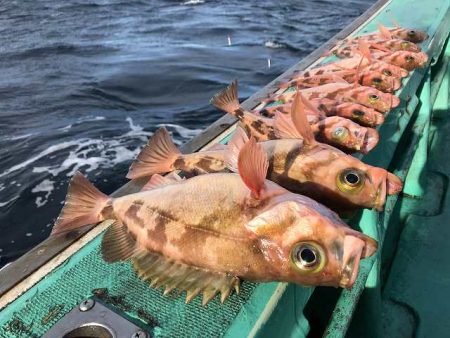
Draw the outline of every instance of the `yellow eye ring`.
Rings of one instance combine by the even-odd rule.
[[[324,267],[326,263],[326,256],[325,252],[321,246],[315,242],[309,241],[305,242],[300,242],[295,244],[291,250],[290,260],[293,265],[298,271],[309,274],[314,273],[320,272]]]
[[[393,75],[391,71],[387,69],[385,69],[381,72],[385,75],[388,76],[392,76]]]
[[[365,177],[364,172],[354,168],[348,168],[350,169],[345,169],[340,172],[336,179],[337,187],[343,192],[348,193],[352,193],[360,191],[364,185]]]
[[[334,129],[332,133],[332,138],[338,140],[342,140],[346,138],[348,136],[349,132],[347,128],[343,127],[338,127]]]
[[[405,58],[406,62],[410,63],[414,61],[414,57],[409,55],[408,54]]]
[[[380,97],[378,95],[374,94],[370,94],[369,97],[369,102],[372,104],[377,103],[375,102],[379,101]]]
[[[410,44],[407,42],[403,42],[401,43],[401,47],[404,51],[405,50],[409,49]]]
[[[407,32],[407,35],[411,37],[414,37],[416,34],[417,33],[413,30],[411,30]]]

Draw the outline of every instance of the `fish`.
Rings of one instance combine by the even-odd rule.
[[[360,40],[359,43],[358,52],[371,63],[373,59],[383,60],[382,61],[402,68],[408,71],[411,71],[417,68],[423,68],[428,61],[428,57],[426,53],[420,52],[416,53],[407,51],[387,52],[383,51],[377,51],[372,53],[368,45],[364,40]]]
[[[309,100],[326,98],[343,102],[352,102],[360,104],[369,108],[372,108],[382,113],[386,113],[400,104],[400,99],[394,95],[389,93],[384,93],[375,88],[351,84],[345,82],[331,83],[316,87],[301,90],[302,94]],[[289,89],[281,93],[275,93],[270,95],[266,98],[261,98],[261,102],[268,104],[273,102],[278,103],[286,103],[290,102],[296,93],[294,89]]]
[[[370,41],[375,40],[382,38],[387,39],[391,39],[396,38],[415,43],[420,43],[424,41],[429,37],[426,32],[414,29],[407,28],[403,28],[397,25],[392,28],[388,28],[381,24],[378,24],[379,31],[377,32],[362,35],[355,37],[351,37],[342,41],[345,43],[349,41],[360,40]]]
[[[295,124],[277,115],[274,125],[275,133],[283,138],[259,142],[268,159],[269,165],[266,178],[293,192],[310,197],[339,213],[347,214],[362,207],[382,210],[386,199],[386,194],[390,195],[399,193],[402,188],[402,182],[398,177],[381,168],[373,167],[335,148],[308,138],[312,132],[299,127],[301,118],[296,115],[305,114],[305,108],[302,102],[295,100],[294,116]],[[192,154],[183,154],[176,152],[178,158],[169,154],[156,160],[152,153],[161,154],[165,152],[164,148],[171,148],[175,147],[168,132],[157,132],[152,137],[136,160],[131,166],[127,178],[134,179],[165,173],[174,170],[182,170],[190,174],[197,171],[198,166],[203,167],[202,151],[196,154],[197,163],[194,163]],[[216,160],[223,161],[221,172],[233,171],[237,172],[237,159],[241,149],[250,140],[242,128],[238,126],[231,139]],[[349,184],[345,176],[357,177],[358,183]],[[187,165],[183,162],[184,157],[189,158]],[[205,158],[209,161],[212,156],[204,154]],[[169,143],[173,143],[171,147],[160,146]],[[209,173],[218,172],[215,166]],[[165,138],[165,140],[154,140],[157,138]]]
[[[66,201],[52,231],[53,236],[110,219],[115,221],[106,231],[101,241],[101,253],[104,260],[109,263],[131,260],[139,278],[150,283],[151,288],[165,287],[164,296],[176,289],[180,293],[186,291],[186,303],[202,293],[202,305],[207,305],[219,292],[222,304],[234,290],[239,293],[240,281],[267,282],[277,281],[308,285],[318,285],[351,288],[357,277],[360,260],[373,255],[377,249],[377,242],[372,238],[348,227],[333,211],[307,197],[289,192],[275,183],[265,179],[268,167],[267,157],[253,138],[252,139],[243,146],[238,159],[239,173],[221,173],[200,175],[180,182],[164,184],[149,190],[115,198],[105,195],[96,188],[79,172],[74,175],[69,185]]]
[[[350,152],[359,151],[357,152],[366,153],[373,149],[377,144],[379,140],[378,132],[375,129],[363,127],[350,120],[336,116],[317,119],[317,115],[310,116],[313,130],[317,138],[325,142]],[[246,132],[258,141],[263,141],[277,138],[274,131],[272,119],[259,116],[242,108],[239,103],[237,89],[237,81],[233,81],[226,89],[218,93],[211,99],[211,103],[216,107],[236,117]],[[314,110],[315,108],[309,105],[310,109]]]
[[[362,126],[373,127],[383,124],[385,119],[383,114],[375,110],[353,102],[342,102],[325,98],[321,99],[317,99],[309,100],[309,103],[313,106],[320,112],[321,116],[340,116],[351,120]],[[261,109],[252,111],[256,114],[266,117],[274,117],[276,111],[290,115],[292,105],[289,103],[278,105],[272,105],[266,106]],[[314,112],[308,110],[308,114],[314,114]]]
[[[297,89],[304,89],[319,86],[326,84],[338,82],[343,80],[348,83],[355,83],[360,85],[373,87],[383,92],[392,93],[401,87],[401,79],[390,76],[387,76],[378,71],[360,71],[356,69],[352,69],[350,70],[344,70],[308,77],[302,76],[294,77],[290,80],[286,82],[280,81],[274,84],[279,88],[283,89],[295,86]]]
[[[294,71],[292,79],[296,76],[303,76],[307,77],[321,75],[326,73],[339,72],[345,70],[354,70],[360,67],[361,71],[378,71],[387,76],[392,76],[398,78],[402,78],[406,77],[410,74],[407,70],[380,60],[370,60],[365,57],[362,60],[360,55],[350,58],[342,59],[337,61],[331,62],[303,71]]]
[[[387,52],[405,51],[414,52],[421,52],[421,48],[417,44],[407,41],[400,39],[377,39],[375,40],[367,41],[367,44],[370,50],[379,50]],[[358,41],[353,40],[337,47],[331,51],[333,55],[342,58],[348,58],[357,55],[358,47]]]

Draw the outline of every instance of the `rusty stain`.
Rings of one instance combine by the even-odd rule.
[[[141,308],[137,310],[137,314],[139,318],[143,320],[146,324],[152,327],[159,327],[160,325],[156,318],[144,310],[144,309]]]
[[[61,311],[63,310],[64,306],[63,304],[59,304],[50,308],[47,314],[42,318],[41,323],[42,325],[46,325],[58,316]]]

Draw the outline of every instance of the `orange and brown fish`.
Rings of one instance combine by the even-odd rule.
[[[343,40],[344,42],[358,40],[373,41],[382,38],[387,39],[391,39],[396,38],[415,43],[420,43],[424,41],[428,38],[428,34],[426,32],[414,29],[407,28],[403,28],[397,25],[393,28],[388,28],[381,24],[378,24],[379,31],[355,37],[351,37],[347,39]]]
[[[296,102],[296,107],[293,120],[296,124],[278,115],[275,124],[275,132],[284,139],[269,140],[259,143],[268,157],[269,167],[267,174],[267,178],[293,192],[300,193],[312,198],[338,212],[348,212],[361,207],[382,210],[387,195],[395,194],[401,191],[402,183],[396,176],[383,169],[370,166],[365,164],[356,158],[348,155],[337,149],[308,138],[312,132],[299,127],[301,120],[297,115],[305,112],[301,102]],[[249,140],[244,131],[238,127],[228,145],[213,155],[203,152],[192,154],[181,154],[176,148],[167,132],[157,132],[150,140],[135,162],[131,166],[127,177],[132,179],[160,174],[174,170],[181,170],[189,174],[207,171],[212,172],[224,172],[228,169],[236,171],[237,164],[236,160],[241,148]],[[213,156],[215,165],[210,165]]]
[[[350,120],[336,116],[320,119],[316,115],[310,115],[313,130],[317,138],[324,142],[350,152],[358,151],[364,153],[368,152],[375,147],[379,139],[378,133],[375,129],[363,127]],[[211,99],[211,103],[216,107],[236,117],[248,134],[254,137],[259,141],[271,140],[277,138],[273,128],[273,119],[262,117],[243,109],[239,103],[237,89],[237,81],[235,81],[224,90],[216,95]]]
[[[83,176],[77,172],[70,183],[66,202],[53,228],[52,236],[109,219],[115,220],[103,237],[101,247],[102,257],[109,263],[131,260],[140,278],[150,282],[152,287],[165,287],[165,295],[173,290],[186,291],[186,302],[203,293],[203,306],[220,293],[220,301],[225,301],[234,289],[238,292],[241,279],[259,282],[279,281],[307,285],[318,285],[351,288],[357,277],[360,259],[371,256],[377,249],[377,242],[371,238],[350,228],[333,212],[310,198],[292,193],[272,182],[265,179],[268,166],[267,158],[259,145],[251,139],[242,149],[238,159],[239,174],[230,173],[201,175],[173,184],[169,182],[149,190],[116,198],[112,198],[100,192]]]

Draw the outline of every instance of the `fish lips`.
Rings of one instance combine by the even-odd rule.
[[[395,175],[381,168],[373,168],[370,172],[370,174],[374,183],[378,181],[378,187],[375,196],[375,200],[373,206],[375,210],[382,211],[386,201],[387,195],[394,195],[400,193],[403,187],[403,182]]]
[[[354,284],[358,275],[360,259],[372,256],[376,251],[378,246],[377,242],[373,239],[360,233],[358,234],[346,235],[344,239],[343,250],[344,248],[343,263],[341,273],[341,278],[339,284],[340,287],[350,289]]]
[[[367,154],[369,152],[378,144],[379,140],[379,134],[377,130],[372,128],[366,128],[366,130],[362,143],[361,150],[360,150],[363,154]]]

